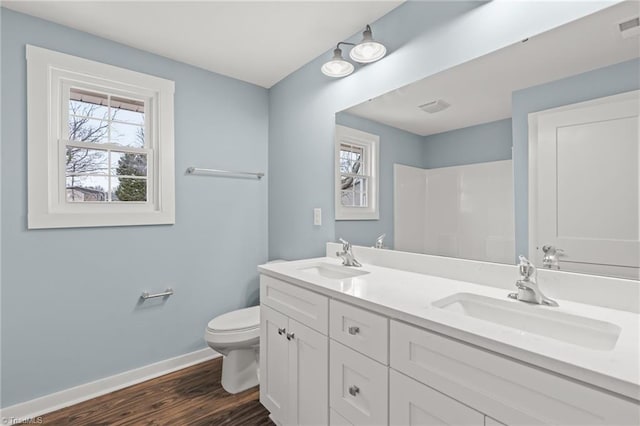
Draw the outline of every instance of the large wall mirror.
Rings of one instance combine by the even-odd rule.
[[[370,220],[336,219],[336,235],[357,244],[373,246],[378,236],[385,233],[384,247],[389,249],[512,264],[520,253],[527,256],[538,266],[577,272],[640,279],[640,226],[638,105],[640,101],[640,27],[637,2],[622,2],[597,13],[413,83],[336,113],[336,167],[336,204],[346,203],[351,208],[367,201],[366,188],[376,187],[378,216]],[[366,167],[360,164],[353,140],[341,140],[345,128],[379,141],[376,176],[357,177]]]

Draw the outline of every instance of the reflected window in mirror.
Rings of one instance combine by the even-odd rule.
[[[335,182],[336,220],[375,220],[379,218],[378,205],[378,170],[379,136],[343,126],[336,126],[336,134],[335,167],[336,175]]]

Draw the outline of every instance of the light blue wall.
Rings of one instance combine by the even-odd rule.
[[[640,60],[635,59],[626,62],[595,70],[545,84],[524,89],[512,93],[512,109],[514,176],[516,232],[516,254],[528,254],[528,114],[534,112],[620,93],[640,88]]]
[[[188,176],[183,173],[189,165],[267,171],[268,90],[1,8],[2,172],[2,330],[2,407],[206,347],[202,338],[207,322],[219,313],[257,303],[258,281],[256,266],[267,259],[267,178],[260,181]],[[176,224],[171,226],[123,227],[26,231],[27,199],[26,72],[25,43],[35,45],[175,80]],[[141,291],[159,291],[171,285],[176,293],[163,304],[156,302],[138,306]]]
[[[336,227],[333,218],[333,148],[334,114],[351,106],[526,38],[558,26],[606,7],[610,2],[410,2],[402,5],[373,24],[374,36],[389,46],[389,55],[381,61],[360,68],[349,77],[333,80],[321,74],[320,68],[330,55],[330,51],[307,64],[270,89],[269,104],[269,258],[295,259],[323,255],[326,242],[336,239]],[[313,207],[322,207],[324,219],[322,227],[313,227]],[[358,42],[358,34],[350,40]]]
[[[392,127],[343,112],[336,114],[336,123],[380,136],[379,189],[379,208],[380,220],[352,221],[336,221],[335,226],[336,237],[341,237],[356,245],[373,245],[377,236],[386,233],[385,246],[392,247],[394,239],[393,208],[393,165],[397,163],[417,167],[422,167],[423,137]]]
[[[423,163],[423,168],[433,168],[463,165],[512,159],[512,127],[511,118],[500,120],[427,136],[424,138]]]

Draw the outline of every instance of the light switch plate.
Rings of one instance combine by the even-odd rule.
[[[317,226],[321,226],[322,224],[322,215],[321,208],[314,208],[314,212],[313,210],[314,216],[314,225]]]

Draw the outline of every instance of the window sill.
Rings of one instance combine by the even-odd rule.
[[[28,219],[28,229],[94,227],[127,226],[156,225],[170,225],[175,224],[175,215],[171,212],[156,212],[124,213],[61,213],[29,214]]]

